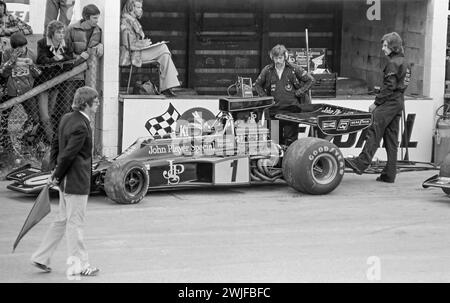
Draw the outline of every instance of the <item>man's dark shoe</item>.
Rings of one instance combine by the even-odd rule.
[[[45,271],[47,273],[51,272],[52,269],[49,267],[43,264],[36,262],[32,262],[32,265],[40,269],[41,270]]]
[[[167,97],[176,97],[176,95],[171,89],[167,89],[163,91],[162,90],[162,94],[166,96]]]
[[[376,181],[388,183],[394,183],[395,181],[387,179],[386,177],[380,176],[376,178]]]
[[[352,169],[356,174],[361,175],[363,174],[363,170],[360,169],[354,159],[348,158],[346,158],[345,161],[346,166]]]

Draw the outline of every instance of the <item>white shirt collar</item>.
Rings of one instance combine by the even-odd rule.
[[[61,42],[57,49],[56,47],[53,43],[52,38],[51,40],[48,36],[46,39],[47,46],[49,46],[51,51],[54,53],[59,52],[57,51],[64,50],[62,49],[67,46],[66,45],[64,38]]]
[[[82,111],[78,111],[87,118],[89,122],[91,121],[90,117],[84,112]]]

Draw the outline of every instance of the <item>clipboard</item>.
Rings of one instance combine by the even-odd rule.
[[[161,41],[159,42],[150,44],[150,45],[143,47],[139,50],[142,50],[149,49],[160,45],[169,43],[169,41]]]

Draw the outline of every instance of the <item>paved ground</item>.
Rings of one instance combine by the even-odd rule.
[[[128,206],[114,204],[104,196],[91,197],[88,207],[88,223],[86,229],[86,239],[92,264],[102,269],[99,277],[83,278],[80,282],[369,282],[367,275],[383,282],[450,282],[450,199],[439,189],[422,189],[421,182],[436,171],[402,173],[394,185],[375,182],[375,175],[358,176],[347,173],[340,187],[328,196],[309,196],[298,193],[284,185],[208,190],[186,190],[167,193],[150,193],[140,204]],[[15,253],[11,253],[12,245],[34,200],[6,189],[7,182],[0,182],[0,282],[69,282],[65,275],[65,241],[57,251],[52,264],[54,271],[49,274],[40,273],[29,265],[29,258],[55,214],[51,213],[24,238]],[[56,210],[57,198],[53,197],[52,208]]]

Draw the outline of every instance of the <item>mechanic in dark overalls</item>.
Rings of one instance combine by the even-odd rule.
[[[410,70],[405,60],[401,37],[396,32],[392,32],[383,36],[382,41],[382,50],[388,58],[388,62],[383,71],[383,85],[374,102],[369,108],[373,115],[373,124],[368,128],[365,145],[359,156],[353,159],[346,159],[347,165],[351,167],[355,173],[360,174],[370,166],[373,157],[377,150],[382,138],[384,142],[387,155],[387,162],[379,177],[376,180],[381,182],[394,183],[396,176],[397,153],[398,145],[399,123],[404,105],[404,93],[410,81]]]
[[[288,62],[288,52],[284,45],[275,45],[269,53],[273,63],[264,67],[255,83],[256,90],[259,96],[274,96],[275,105],[270,108],[270,119],[274,120],[276,114],[296,113],[301,112],[299,104],[311,104],[308,92],[314,80],[315,79],[301,67]],[[298,138],[298,123],[284,121],[280,121],[279,130],[280,128],[280,144],[289,145]]]

